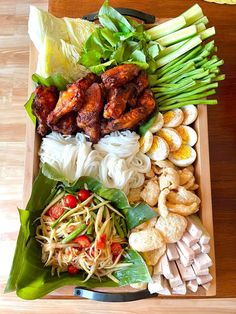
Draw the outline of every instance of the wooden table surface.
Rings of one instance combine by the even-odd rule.
[[[124,304],[101,303],[84,300],[50,300],[22,301],[13,294],[2,295],[9,271],[19,225],[16,207],[21,206],[23,181],[24,161],[25,115],[23,105],[27,97],[27,88],[28,54],[29,40],[27,34],[27,17],[29,4],[34,4],[41,7],[46,8],[46,1],[26,0],[1,0],[0,9],[0,105],[1,120],[0,125],[0,242],[1,247],[0,288],[1,295],[0,304],[0,313],[54,313],[130,313],[146,313],[151,310],[156,313],[196,313],[200,311],[204,313],[236,313],[236,230],[235,226],[236,216],[235,205],[236,191],[236,112],[234,108],[236,96],[236,6],[218,5],[202,1],[154,0],[139,1],[133,0],[125,0],[109,1],[115,7],[128,7],[142,10],[160,17],[175,17],[195,3],[199,3],[205,14],[216,28],[217,34],[215,38],[218,48],[218,55],[226,61],[222,69],[227,76],[226,80],[220,84],[218,91],[219,105],[208,109],[212,190],[216,255],[217,279],[217,298],[200,300],[153,299]],[[56,0],[49,0],[49,11],[58,16],[66,16],[77,17],[97,10],[103,1],[69,0],[60,1]]]

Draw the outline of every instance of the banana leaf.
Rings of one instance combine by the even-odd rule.
[[[51,267],[45,267],[41,260],[41,245],[35,240],[35,235],[37,224],[37,219],[47,204],[61,191],[64,186],[61,182],[56,181],[49,178],[44,175],[41,169],[33,185],[32,194],[25,210],[19,210],[21,225],[12,266],[8,281],[4,292],[16,291],[18,296],[24,299],[34,299],[39,298],[62,286],[69,285],[75,285],[88,288],[103,287],[111,287],[118,286],[118,284],[107,278],[100,280],[92,278],[84,283],[85,275],[82,271],[76,275],[72,275],[66,272],[61,274],[60,277],[51,275]],[[119,286],[140,282],[149,282],[151,279],[146,265],[142,258],[136,251],[126,250],[124,261],[132,264],[112,274],[119,280]],[[97,193],[103,197],[106,193],[108,199],[114,200],[113,204],[117,204],[117,208],[126,206],[127,200],[121,191],[116,190],[108,191],[109,189],[104,190],[97,180],[83,177],[70,189],[78,188],[86,183],[90,189],[92,185]]]

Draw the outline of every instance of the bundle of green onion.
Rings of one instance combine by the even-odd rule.
[[[157,65],[157,69],[154,74],[149,75],[149,81],[156,98],[160,111],[164,111],[180,107],[191,104],[208,104],[210,105],[217,104],[217,100],[206,100],[206,97],[216,93],[215,87],[219,87],[217,81],[224,80],[225,75],[220,74],[219,68],[224,62],[217,57],[214,53],[217,49],[212,41],[204,45],[202,42],[215,34],[214,27],[206,29],[206,25],[209,20],[204,16],[200,6],[196,4],[191,8],[180,16],[147,30],[147,33],[151,38],[159,43],[162,50],[156,58]]]

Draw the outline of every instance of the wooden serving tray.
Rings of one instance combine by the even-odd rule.
[[[209,255],[212,259],[213,265],[210,269],[210,272],[213,278],[211,285],[208,291],[203,288],[198,289],[197,293],[192,293],[188,292],[185,296],[173,296],[165,297],[161,296],[161,298],[178,298],[201,297],[210,297],[216,295],[216,275],[215,252],[214,242],[213,219],[212,209],[211,190],[209,155],[208,129],[207,110],[207,105],[200,105],[198,108],[198,117],[194,124],[194,127],[198,135],[198,141],[195,147],[197,154],[197,158],[194,165],[196,181],[199,185],[198,194],[201,200],[201,206],[199,212],[198,212],[203,224],[208,231],[211,237],[210,243],[211,249]],[[23,203],[25,207],[31,194],[33,182],[38,173],[39,163],[38,153],[41,142],[41,137],[36,132],[35,126],[27,115],[26,128],[26,151],[23,196]],[[37,63],[37,51],[32,43],[30,47],[29,74],[28,94],[32,94],[33,87],[31,77],[34,72],[35,72]],[[77,297],[73,297],[73,286],[67,286],[56,290],[45,297],[46,298],[79,298]],[[129,288],[116,288],[96,289],[102,291],[116,292],[121,291],[135,291],[135,289]],[[159,23],[166,21],[168,18],[158,19]]]

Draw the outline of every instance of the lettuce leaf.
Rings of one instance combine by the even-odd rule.
[[[32,111],[32,107],[34,100],[34,96],[35,98],[34,92],[33,92],[28,100],[25,104],[24,107],[29,117],[32,121],[35,126],[36,124],[36,118]]]
[[[49,86],[53,86],[57,87],[58,90],[65,90],[67,85],[68,83],[69,85],[69,81],[64,78],[61,74],[57,74],[50,76],[46,78],[43,77],[36,73],[32,75],[32,80],[38,85]]]
[[[59,182],[46,177],[41,169],[33,185],[32,194],[25,210],[19,210],[21,225],[12,266],[8,281],[4,292],[16,291],[19,297],[29,300],[39,298],[62,286],[69,285],[75,285],[88,288],[103,287],[112,287],[119,286],[108,278],[104,278],[100,281],[92,278],[87,282],[83,282],[85,276],[82,271],[78,275],[74,276],[66,272],[61,274],[60,277],[51,275],[51,267],[45,267],[41,261],[41,249],[40,245],[35,239],[35,235],[37,224],[35,219],[39,217],[42,211],[45,207],[55,196],[62,189],[62,184]],[[114,272],[114,276],[120,281],[119,285],[126,285],[135,282],[150,282],[150,275],[146,265],[142,258],[137,252],[128,249],[125,254],[125,261],[132,264],[126,268]],[[70,189],[77,189],[85,183],[92,189],[96,190],[98,194],[110,200],[121,207],[127,207],[128,201],[121,191],[102,187],[98,181],[91,178],[82,177]]]

